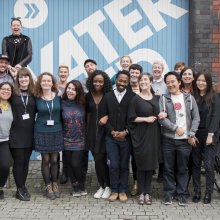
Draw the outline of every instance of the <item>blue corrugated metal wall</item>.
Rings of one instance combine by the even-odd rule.
[[[59,64],[66,64],[70,66],[71,72],[70,79],[76,78],[80,79],[84,77],[84,70],[83,63],[85,59],[92,58],[96,60],[100,69],[104,70],[110,75],[114,74],[119,68],[119,60],[122,55],[130,55],[134,63],[138,62],[143,66],[145,71],[151,72],[152,62],[156,60],[162,60],[165,65],[165,71],[172,68],[177,61],[183,61],[187,64],[188,56],[188,14],[189,0],[90,0],[16,0],[0,0],[0,14],[1,26],[0,39],[11,33],[10,28],[10,23],[11,17],[21,17],[23,24],[23,33],[31,37],[33,46],[33,60],[29,67],[35,75],[48,70],[56,75]]]

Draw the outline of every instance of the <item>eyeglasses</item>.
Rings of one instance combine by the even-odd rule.
[[[10,89],[0,88],[0,90],[8,92],[12,92],[12,90]]]

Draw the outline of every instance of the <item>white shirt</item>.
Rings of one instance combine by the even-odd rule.
[[[183,135],[182,136],[178,136],[175,132],[175,139],[187,139],[188,137],[187,132],[186,115],[186,110],[185,106],[184,97],[182,93],[179,95],[171,95],[172,103],[173,101],[174,108],[176,115],[176,125],[179,127],[183,128],[185,131]]]
[[[163,78],[161,78],[157,80],[154,79],[152,85],[152,87],[155,93],[166,94],[167,92],[167,87],[165,83]]]
[[[116,97],[118,102],[120,103],[122,99],[126,92],[126,88],[123,92],[119,92],[116,88],[114,91],[114,93]]]

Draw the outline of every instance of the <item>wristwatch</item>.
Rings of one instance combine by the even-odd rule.
[[[208,135],[213,136],[214,136],[214,133],[208,133]]]

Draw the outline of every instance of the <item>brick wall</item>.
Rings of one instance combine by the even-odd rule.
[[[193,67],[198,71],[204,69],[211,72],[213,76],[213,80],[217,82],[216,89],[220,92],[220,21],[219,23],[220,17],[220,0],[189,0],[189,11],[190,9],[189,18],[189,66]]]
[[[213,11],[213,17],[214,25],[212,35],[212,43],[216,45],[217,45],[217,53],[215,57],[213,58],[212,63],[212,72],[216,74],[217,81],[219,82],[216,87],[217,87],[217,90],[220,91],[220,21],[220,0],[214,0],[212,1]]]

